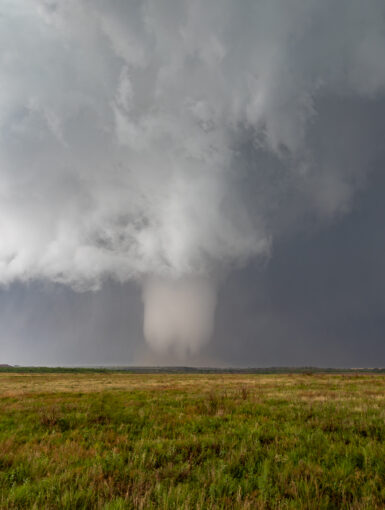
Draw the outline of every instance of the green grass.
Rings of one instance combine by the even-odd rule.
[[[268,508],[341,509],[385,508],[385,377],[381,375],[349,374],[278,374],[274,375],[220,374],[133,374],[88,372],[90,373],[0,374],[0,508],[121,509],[125,508],[204,509]]]

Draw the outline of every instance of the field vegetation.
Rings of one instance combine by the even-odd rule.
[[[297,509],[368,509],[385,507],[385,375],[360,373],[336,374],[309,373],[293,374],[139,374],[95,371],[58,373],[0,373],[0,508],[5,509],[179,509]]]

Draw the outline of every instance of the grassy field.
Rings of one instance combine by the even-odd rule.
[[[213,374],[139,374],[90,372],[86,373],[0,373],[0,508],[104,509],[143,508],[177,509],[298,508],[308,509],[329,508],[369,509],[385,507],[385,375],[359,374],[281,374],[277,375]]]

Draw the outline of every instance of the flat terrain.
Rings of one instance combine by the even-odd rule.
[[[169,508],[177,509],[296,508],[311,509],[326,508],[345,509],[385,508],[385,376],[369,374],[281,374],[277,375],[175,374],[132,374],[107,372],[103,373],[0,374],[0,508],[72,509]]]

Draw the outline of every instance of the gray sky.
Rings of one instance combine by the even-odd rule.
[[[299,365],[376,367],[385,365],[385,263],[384,259],[385,239],[383,224],[385,205],[383,198],[384,176],[380,170],[374,173],[366,188],[357,198],[352,212],[330,226],[311,231],[303,231],[276,244],[267,265],[251,264],[231,274],[220,290],[214,336],[198,355],[187,360],[193,364],[250,366]],[[31,364],[88,364],[179,363],[170,353],[163,355],[147,353],[142,331],[143,314],[140,289],[131,283],[122,285],[109,282],[98,292],[77,293],[65,287],[38,283],[28,285],[14,285],[0,294],[2,331],[0,337],[0,347],[5,362]]]
[[[143,364],[385,366],[384,192],[385,74],[385,6],[382,0],[331,2],[283,0],[189,2],[180,0],[112,1],[5,0],[0,7],[0,225],[0,362],[27,364]]]

